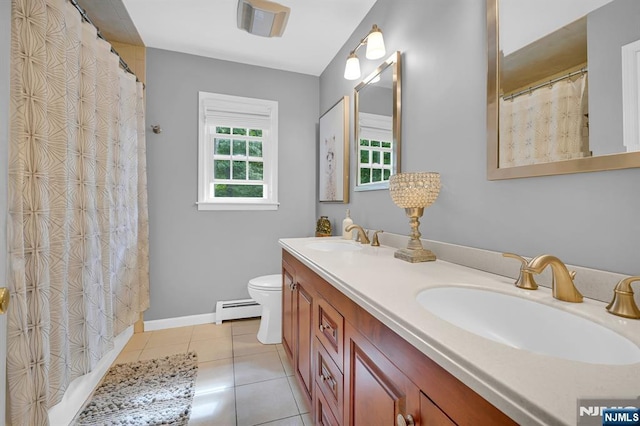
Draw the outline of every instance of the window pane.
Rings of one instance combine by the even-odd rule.
[[[389,152],[385,152],[383,155],[384,160],[384,164],[387,165],[391,165],[391,153]]]
[[[383,140],[382,145],[382,147],[385,148],[391,148],[391,142],[384,142]]]
[[[381,163],[380,162],[380,152],[376,151],[373,151],[372,154],[372,163],[377,164]]]
[[[223,134],[229,134],[231,133],[231,129],[228,127],[216,127],[216,133]]]
[[[360,153],[360,163],[363,164],[368,164],[369,162],[369,151],[367,150],[361,150]]]
[[[380,141],[371,141],[371,146],[374,147],[379,147],[381,146]]]
[[[249,156],[257,157],[261,157],[263,156],[262,149],[262,142],[258,141],[250,141],[249,144]]]
[[[366,168],[361,168],[360,171],[360,179],[362,184],[370,183],[370,169]]]
[[[231,197],[256,198],[263,198],[263,185],[245,185],[223,184],[217,184],[214,186],[215,196],[216,198],[221,197]]]
[[[246,156],[246,141],[242,140],[233,140],[233,155],[239,155]]]
[[[382,170],[380,169],[373,169],[372,172],[372,181],[375,182],[380,182],[382,179]]]
[[[214,179],[230,179],[230,161],[226,160],[214,160]]]
[[[262,180],[263,178],[263,163],[261,162],[249,162],[249,180]]]
[[[384,169],[383,171],[384,181],[388,181],[390,178],[391,171],[388,169]]]
[[[247,131],[246,128],[233,128],[233,134],[236,135],[246,135]]]
[[[250,129],[249,132],[249,136],[262,137],[262,129]]]
[[[360,142],[360,146],[369,146],[369,140],[365,139],[361,139]]]
[[[244,161],[233,161],[233,175],[232,179],[246,180],[246,162]]]
[[[214,143],[215,143],[214,153],[218,155],[229,155],[230,153],[230,149],[231,141],[228,139],[220,139],[216,138]]]

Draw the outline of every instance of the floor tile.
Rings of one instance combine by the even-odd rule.
[[[140,350],[144,349],[144,348],[152,334],[150,331],[145,333],[137,333],[133,334],[123,349],[123,351],[133,351]]]
[[[234,370],[236,386],[268,380],[285,377],[285,372],[277,352],[271,352],[245,356],[234,358]]]
[[[246,334],[248,335],[233,335],[233,357],[249,355],[260,353],[269,352],[277,353],[275,345],[267,345],[260,343],[255,335]]]
[[[257,335],[260,323],[260,319],[252,319],[248,320],[232,321],[232,332],[234,336],[239,335],[248,334],[252,334]]]
[[[279,352],[277,352],[287,376],[291,376],[295,374],[294,373],[293,367],[290,362],[286,354],[283,352],[277,351]]]
[[[237,421],[237,426],[247,426],[259,424],[294,416],[298,415],[299,413],[286,377],[263,382],[255,383],[236,387]]]
[[[181,327],[179,328],[155,331],[154,330],[144,349],[160,347],[173,344],[184,343],[188,344],[191,339],[191,334],[194,327]]]
[[[121,352],[113,363],[114,365],[117,364],[133,362],[137,361],[142,352],[142,350],[136,350],[132,351],[126,351],[128,352],[123,351]]]
[[[234,367],[232,358],[229,358],[220,360],[203,362],[198,362],[198,370],[195,387],[195,395],[210,393],[217,390],[234,387]]]
[[[260,424],[260,426],[304,426],[303,420],[302,420],[301,416],[292,416],[294,417],[289,417],[287,418],[265,423]]]
[[[188,349],[189,343],[180,343],[180,344],[161,346],[163,347],[149,348],[145,348],[139,356],[139,360],[145,360],[168,356],[180,353],[186,353]]]
[[[220,389],[206,393],[198,394],[194,396],[191,415],[188,426],[228,426],[236,424],[236,414],[235,393],[234,388],[227,388],[225,389]]]
[[[311,414],[310,413],[306,413],[301,415],[304,425],[305,426],[314,426],[313,418]]]
[[[202,340],[225,337],[231,337],[232,326],[228,323],[224,323],[219,325],[215,324],[205,324],[194,326],[193,332],[191,336],[191,341]]]
[[[195,351],[198,355],[198,361],[203,362],[224,359],[233,357],[233,347],[231,337],[223,337],[219,338],[193,341],[189,344],[189,351]]]
[[[302,390],[299,385],[296,376],[288,376],[287,378],[297,406],[300,414],[309,413],[311,407],[308,405],[306,397],[303,396]]]

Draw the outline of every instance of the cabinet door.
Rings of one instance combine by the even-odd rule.
[[[311,402],[313,379],[312,355],[313,317],[313,299],[312,294],[301,282],[297,282],[294,287],[297,300],[297,328],[298,332],[297,336],[297,359],[296,368],[307,392],[308,402]]]
[[[294,350],[295,346],[294,335],[296,322],[295,317],[296,313],[294,304],[295,300],[294,294],[295,290],[294,286],[295,280],[295,274],[293,268],[287,263],[283,261],[283,280],[282,303],[283,314],[282,321],[282,344],[293,365],[295,362]]]
[[[374,346],[349,323],[345,322],[345,418],[344,424],[352,426],[388,425],[395,425],[398,417],[411,418],[418,424],[420,417],[420,390]]]

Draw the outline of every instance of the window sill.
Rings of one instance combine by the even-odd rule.
[[[196,203],[198,211],[240,211],[244,210],[249,211],[257,211],[278,210],[279,203],[231,203],[227,202],[223,203],[203,202],[198,202]]]

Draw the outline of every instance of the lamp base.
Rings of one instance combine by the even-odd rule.
[[[432,261],[436,261],[436,255],[432,251],[424,249],[414,249],[402,248],[404,249],[399,249],[394,253],[394,257],[408,262],[413,263]]]

